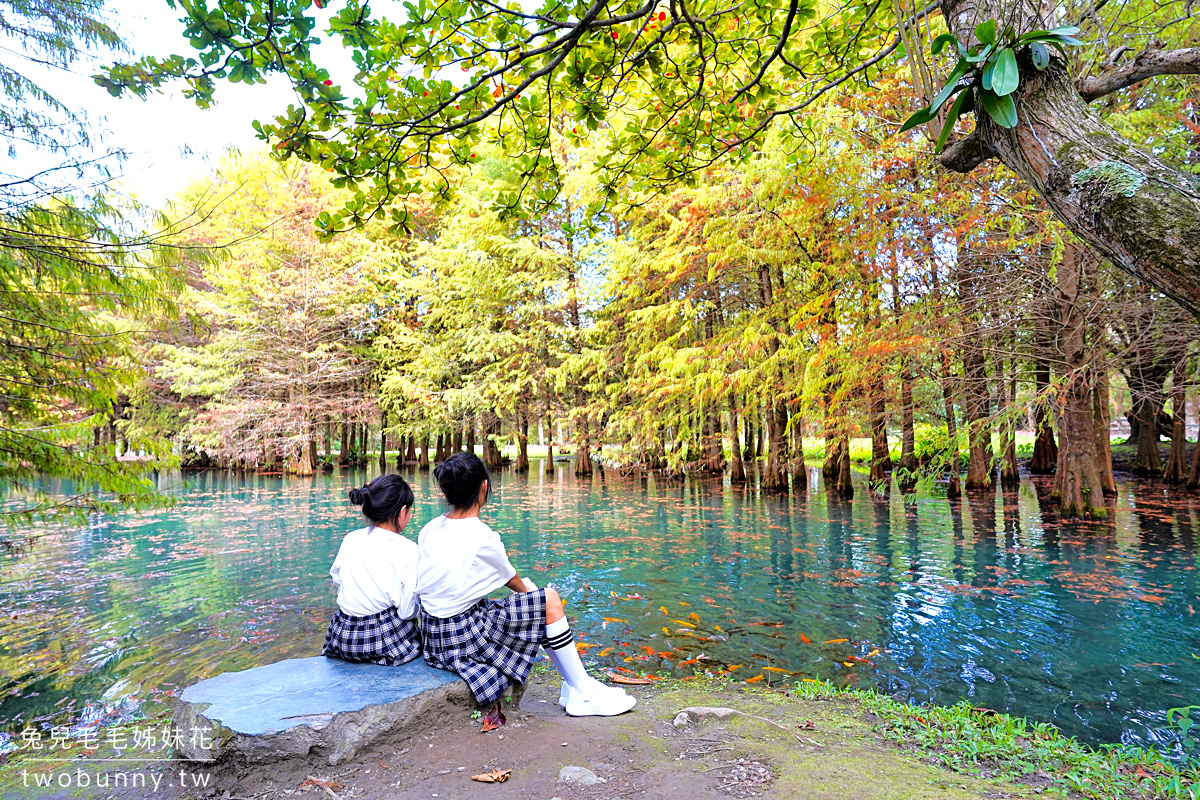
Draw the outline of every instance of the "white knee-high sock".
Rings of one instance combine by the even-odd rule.
[[[579,692],[585,695],[590,695],[595,687],[603,685],[587,674],[574,642],[573,635],[566,617],[546,625],[547,640],[544,646],[555,667],[573,691]]]

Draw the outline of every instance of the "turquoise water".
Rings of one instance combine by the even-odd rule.
[[[1090,742],[1168,743],[1164,710],[1200,701],[1200,628],[1197,624],[1196,533],[1200,520],[1194,500],[1169,500],[1158,486],[1123,483],[1111,521],[1063,527],[1041,512],[1036,484],[953,503],[933,497],[908,506],[859,493],[853,504],[830,499],[821,491],[788,499],[709,481],[603,476],[579,482],[563,464],[555,475],[503,473],[484,517],[505,539],[515,566],[539,584],[559,586],[592,665],[678,675],[707,670],[773,684],[817,677],[940,704],[961,700],[1046,721]],[[223,672],[319,652],[335,596],[326,574],[342,535],[360,524],[344,493],[367,478],[360,470],[306,479],[207,473],[161,478],[180,498],[170,510],[95,522],[89,528],[41,537],[28,552],[0,564],[0,728],[16,731],[26,724],[97,724],[157,706],[191,682]],[[419,503],[409,535],[440,509],[427,473],[410,473]]]

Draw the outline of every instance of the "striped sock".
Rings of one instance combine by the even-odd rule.
[[[588,676],[574,643],[574,638],[566,617],[546,625],[546,638],[544,645],[555,667],[573,691],[589,695],[598,684],[596,680]]]

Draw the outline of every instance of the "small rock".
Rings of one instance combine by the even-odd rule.
[[[561,782],[586,786],[590,786],[606,782],[605,779],[601,778],[587,768],[576,766],[565,766],[560,770],[559,779]]]
[[[682,710],[678,713],[700,718],[707,717],[714,717],[721,719],[735,715],[737,711],[731,708],[723,707],[703,707],[689,707]]]

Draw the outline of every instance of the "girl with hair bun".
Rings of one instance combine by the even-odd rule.
[[[406,481],[396,474],[380,475],[362,488],[349,490],[350,503],[361,507],[369,525],[345,535],[330,571],[337,593],[338,610],[331,620],[322,652],[326,656],[350,661],[375,663],[390,666],[400,665],[417,657],[422,650],[416,621],[417,601],[415,594],[418,552],[415,544],[400,534],[411,518],[414,495]]]
[[[508,559],[500,536],[480,519],[480,511],[490,496],[490,477],[485,465],[474,453],[456,452],[438,466],[434,472],[450,509],[424,526],[418,537],[419,561],[417,587],[419,598],[424,658],[431,666],[454,671],[467,682],[481,708],[498,703],[511,683],[524,684],[542,646],[564,679],[560,700],[569,716],[613,716],[630,710],[637,700],[618,687],[609,687],[588,675],[579,656],[559,595],[552,589],[540,589],[520,577]],[[504,586],[514,593],[497,601],[486,596]]]

